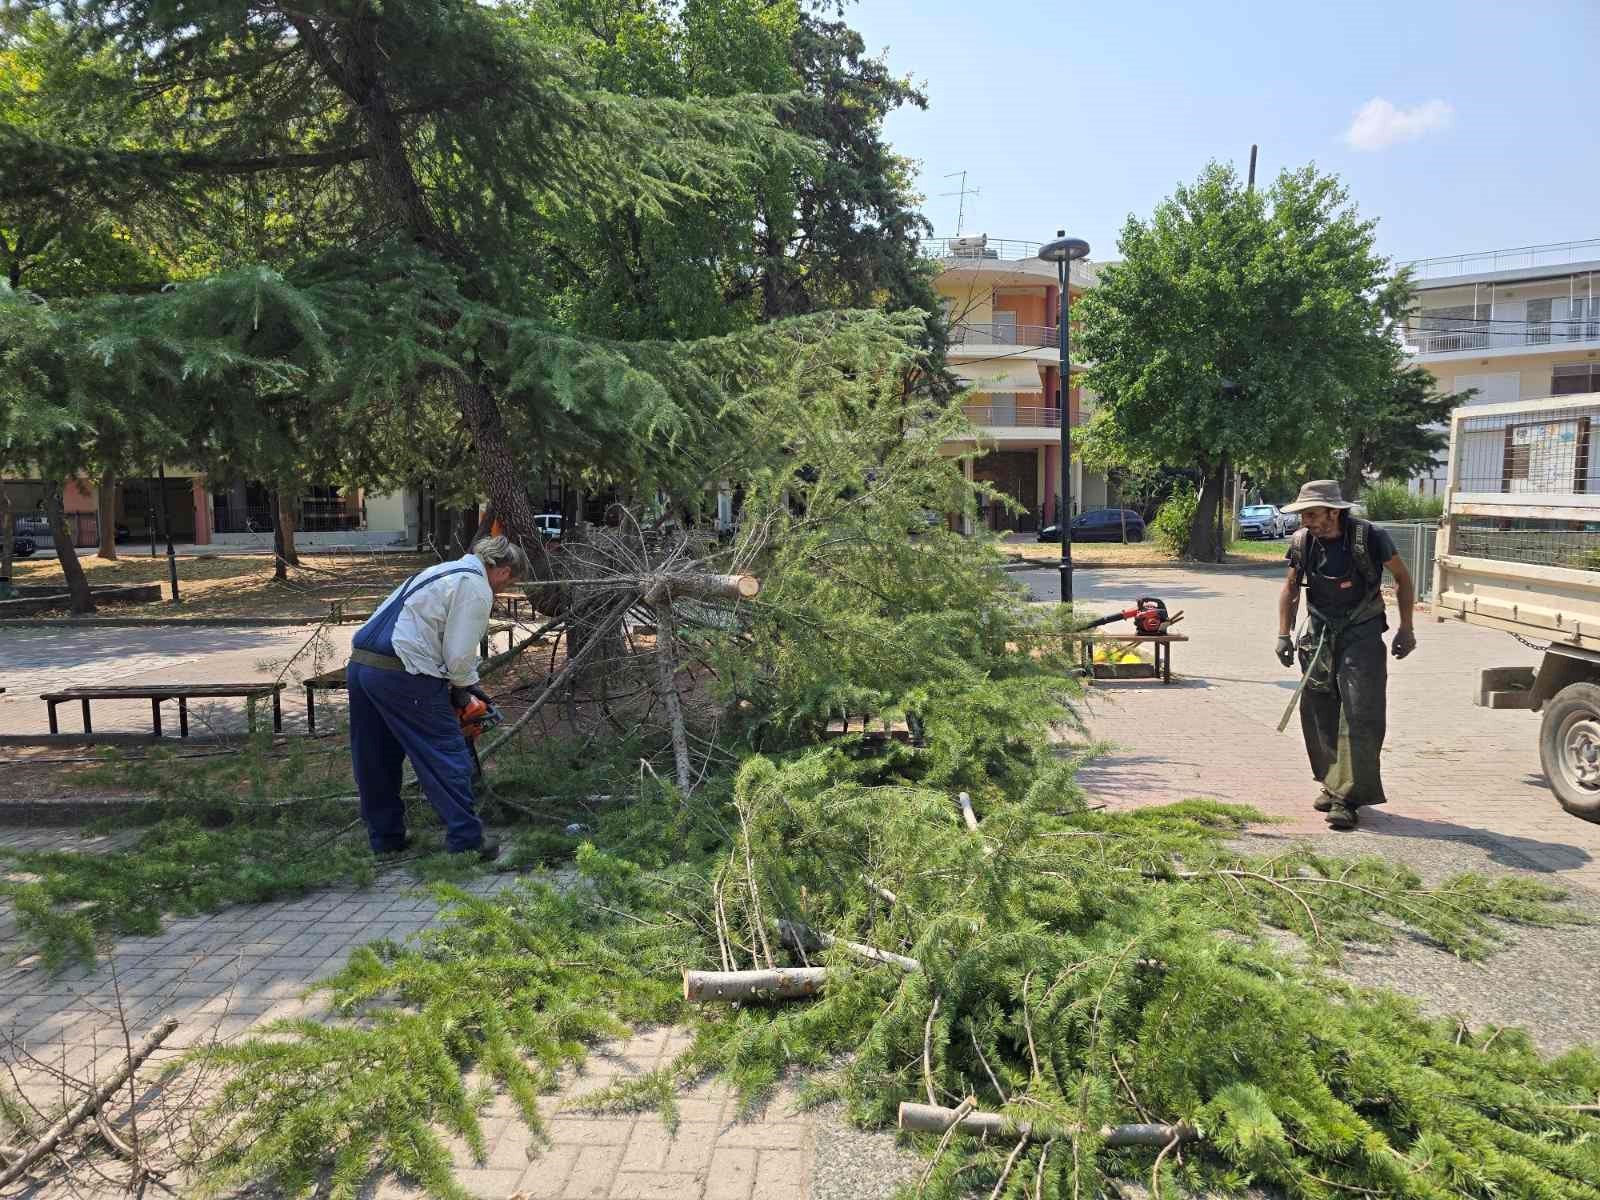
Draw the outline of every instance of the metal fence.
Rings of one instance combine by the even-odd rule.
[[[1400,265],[1410,268],[1413,279],[1427,279],[1472,273],[1522,269],[1573,263],[1600,259],[1600,239],[1583,240],[1503,249],[1415,260]]]
[[[1478,415],[1473,409],[1458,410],[1453,481],[1455,492],[1482,495],[1600,495],[1600,454],[1595,453],[1595,437],[1600,428],[1600,402],[1591,397],[1575,397],[1572,405]]]
[[[1055,346],[1058,341],[1058,329],[1054,326],[995,323],[979,323],[962,321],[951,325],[949,332],[949,345],[954,346],[981,346],[1004,345],[1028,346],[1046,348]]]
[[[1046,429],[1060,429],[1060,409],[1056,407],[1001,405],[965,405],[964,411],[969,420],[978,426],[1001,427],[1036,427]],[[1082,425],[1085,418],[1083,412],[1073,413],[1072,422],[1074,427]]]
[[[1405,324],[1406,341],[1420,354],[1429,354],[1542,345],[1582,344],[1600,340],[1600,315],[1583,318],[1539,321],[1441,316],[1431,316],[1424,312]]]
[[[1462,556],[1526,564],[1563,567],[1586,570],[1600,570],[1600,523],[1575,528],[1573,522],[1536,519],[1514,519],[1462,516],[1452,522],[1451,552]]]
[[[957,238],[939,238],[923,240],[920,247],[922,255],[937,259],[966,258],[1005,261],[1018,261],[1037,258],[1041,242],[991,238],[981,235]]]
[[[1433,570],[1439,529],[1436,524],[1425,522],[1373,522],[1376,526],[1388,532],[1395,543],[1398,554],[1406,564],[1414,581],[1418,598],[1425,599],[1431,596],[1433,588]]]
[[[13,536],[31,540],[39,551],[54,550],[54,538],[46,518],[32,514],[13,514]],[[80,548],[97,546],[99,538],[98,514],[91,512],[66,512],[65,517],[68,528],[72,535],[74,546]]]

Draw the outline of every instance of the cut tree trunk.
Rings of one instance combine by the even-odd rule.
[[[113,561],[118,560],[115,520],[118,490],[120,485],[116,476],[108,473],[99,482],[97,502],[98,516],[97,520],[99,541],[97,556],[102,559]]]
[[[1205,562],[1221,561],[1223,548],[1218,537],[1217,522],[1223,489],[1223,467],[1219,464],[1206,476],[1190,529],[1187,557],[1196,561]]]
[[[808,998],[816,995],[826,980],[827,968],[814,967],[810,968],[776,968],[742,971],[700,971],[684,970],[684,999],[692,1001]]]
[[[52,485],[47,489],[46,507],[57,555],[62,567],[70,597],[70,611],[77,616],[96,611],[87,579],[77,554],[65,515],[62,486]]]

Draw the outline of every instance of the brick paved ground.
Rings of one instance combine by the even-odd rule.
[[[1274,730],[1295,681],[1272,657],[1277,579],[1262,575],[1164,570],[1083,572],[1076,581],[1083,608],[1106,613],[1149,591],[1186,610],[1185,630],[1196,640],[1177,649],[1179,680],[1169,687],[1147,684],[1097,686],[1088,709],[1091,730],[1120,748],[1083,772],[1084,782],[1098,797],[1116,806],[1156,803],[1199,795],[1252,804],[1287,819],[1282,832],[1324,833],[1298,736]],[[1493,863],[1545,872],[1590,887],[1600,885],[1600,827],[1565,816],[1541,784],[1535,742],[1536,716],[1476,709],[1470,701],[1479,668],[1532,662],[1537,657],[1504,635],[1420,618],[1418,653],[1392,667],[1386,779],[1392,802],[1364,819],[1363,847],[1404,859],[1417,838],[1482,846]],[[548,1101],[551,1141],[542,1154],[502,1099],[485,1115],[489,1158],[481,1167],[459,1152],[462,1183],[484,1197],[570,1197],[805,1198],[825,1190],[816,1174],[818,1134],[831,1134],[833,1117],[795,1116],[781,1097],[757,1123],[733,1122],[726,1093],[708,1086],[685,1098],[678,1137],[669,1139],[654,1114],[599,1118],[562,1109],[566,1102],[621,1075],[641,1074],[680,1048],[679,1034],[656,1030],[594,1056],[587,1071]],[[156,938],[121,939],[113,952],[136,1034],[169,1012],[184,1020],[175,1049],[212,1031],[231,1036],[267,1018],[307,1011],[302,987],[338,968],[351,947],[376,937],[405,935],[429,924],[434,908],[393,879],[367,892],[323,892],[306,899],[173,922]],[[0,971],[0,1023],[78,1067],[106,1046],[111,971],[108,964],[51,978],[29,965]],[[142,640],[137,652],[194,657],[166,670],[217,678],[293,648],[293,631],[211,631],[131,631]],[[71,650],[88,670],[116,672],[122,630],[75,633]],[[0,831],[0,844],[63,845],[77,837],[72,831]],[[1054,571],[1023,574],[1041,599],[1054,599]],[[49,672],[60,650],[35,642],[31,672]],[[368,1194],[398,1199],[412,1193],[383,1181]],[[885,1154],[885,1177],[904,1177],[910,1165]],[[28,1195],[68,1194],[55,1182]],[[0,924],[0,946],[15,936]],[[0,731],[13,718],[0,707]]]
[[[98,966],[49,975],[32,961],[0,966],[0,1039],[12,1034],[49,1063],[83,1077],[104,1078],[120,1059],[113,973],[134,1040],[169,1015],[180,1019],[180,1029],[150,1061],[149,1076],[182,1050],[215,1037],[230,1038],[273,1019],[321,1013],[321,1001],[304,997],[307,985],[337,971],[354,947],[379,938],[402,939],[430,925],[437,908],[397,872],[367,891],[329,890],[299,900],[228,909],[210,916],[172,921],[155,937],[124,937]],[[455,1146],[459,1181],[473,1194],[497,1200],[546,1198],[716,1200],[792,1200],[809,1196],[817,1116],[795,1116],[790,1095],[781,1093],[756,1120],[735,1121],[733,1098],[721,1085],[704,1084],[682,1095],[680,1130],[670,1137],[656,1113],[599,1117],[574,1108],[584,1095],[619,1079],[649,1071],[687,1047],[683,1033],[663,1028],[602,1048],[543,1105],[549,1143],[537,1142],[503,1096],[483,1116],[488,1159],[480,1166],[461,1145]],[[84,839],[76,829],[0,830],[0,846],[16,849],[108,848],[114,839]],[[80,1170],[70,1186],[54,1175],[32,1190],[5,1194],[33,1198],[116,1194],[96,1191]],[[19,1080],[42,1107],[61,1102],[60,1087],[46,1071],[23,1071]],[[371,1200],[404,1200],[421,1194],[392,1180],[377,1180],[367,1193]],[[8,914],[0,917],[0,946],[16,946],[17,928]],[[473,889],[485,893],[508,883],[506,875],[480,879]]]
[[[1295,716],[1283,735],[1275,727],[1299,677],[1274,658],[1278,575],[1258,572],[1092,570],[1075,575],[1075,599],[1084,611],[1108,614],[1142,594],[1156,594],[1187,615],[1179,628],[1194,640],[1176,647],[1174,683],[1118,682],[1094,686],[1088,714],[1091,731],[1120,748],[1083,771],[1082,781],[1099,798],[1117,806],[1162,803],[1196,795],[1250,804],[1286,819],[1285,832],[1324,833],[1326,825],[1309,806],[1315,794]],[[1538,716],[1527,712],[1481,709],[1472,702],[1482,667],[1536,665],[1540,656],[1504,634],[1418,615],[1418,650],[1402,662],[1389,661],[1389,734],[1383,761],[1388,805],[1363,811],[1362,828],[1387,841],[1383,852],[1404,860],[1407,839],[1422,838],[1483,842],[1495,863],[1552,873],[1571,883],[1600,889],[1600,826],[1566,815],[1545,786],[1537,755]],[[1039,600],[1055,600],[1059,587],[1054,570],[1021,574]]]

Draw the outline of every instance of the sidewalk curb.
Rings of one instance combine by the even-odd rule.
[[[1119,570],[1134,571],[1157,570],[1183,570],[1219,573],[1280,572],[1284,565],[1276,560],[1254,563],[1229,563],[1219,564],[1177,561],[1162,563],[1128,564],[1121,563],[1085,562],[1073,560],[1073,571],[1090,570]],[[1057,570],[1059,565],[1059,560],[1011,562],[1004,565],[1001,569],[1012,574],[1038,570]]]

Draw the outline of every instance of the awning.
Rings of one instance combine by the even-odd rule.
[[[1043,383],[1037,366],[1033,362],[1000,360],[967,362],[953,365],[950,370],[966,385],[985,393],[1043,393]]]

